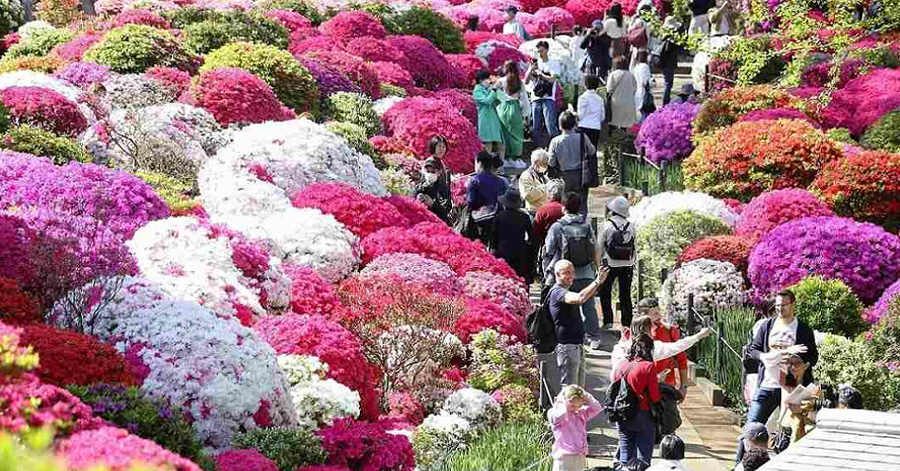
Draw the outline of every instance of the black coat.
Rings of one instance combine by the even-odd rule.
[[[689,7],[691,11],[693,16],[697,16],[707,14],[710,9],[714,6],[714,0],[691,0],[689,3]]]
[[[531,257],[533,252],[529,247],[529,242],[534,237],[531,219],[522,209],[502,209],[494,218],[490,244],[489,245],[495,256],[504,259],[516,272],[520,276],[526,277],[531,263]]]
[[[449,223],[450,219],[449,215],[452,207],[452,203],[450,189],[446,178],[441,178],[431,185],[426,185],[424,181],[420,181],[415,190],[415,195],[424,194],[433,199],[434,203],[430,209],[434,214],[442,220]]]
[[[801,344],[807,346],[807,352],[799,356],[810,365],[801,381],[804,386],[811,384],[814,380],[813,375],[813,368],[816,364],[818,360],[818,353],[815,340],[814,332],[805,322],[798,320],[797,335],[795,344],[799,345]],[[760,355],[769,352],[769,334],[774,323],[778,319],[772,318],[764,323],[754,337],[753,341],[748,348],[747,352],[751,357],[759,362],[758,371],[758,384],[761,384],[765,376],[765,367],[760,359]]]
[[[591,63],[592,67],[604,71],[608,71],[611,67],[611,58],[609,53],[610,49],[610,41],[608,35],[592,35],[588,34],[581,40],[580,47],[586,51]],[[600,77],[605,80],[607,77]]]
[[[661,398],[660,402],[653,404],[654,421],[656,426],[656,444],[659,444],[664,436],[672,434],[681,426],[682,421],[678,407],[678,404],[682,397],[679,391],[672,386],[666,383],[659,383]]]

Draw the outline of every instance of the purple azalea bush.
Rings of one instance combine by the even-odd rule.
[[[110,67],[103,65],[87,62],[74,62],[56,71],[53,75],[54,77],[68,82],[80,88],[87,90],[93,85],[101,83],[111,76],[111,71]]]
[[[692,133],[692,122],[699,109],[699,105],[687,103],[683,104],[671,103],[648,116],[641,126],[635,144],[638,149],[645,148],[647,159],[658,165],[662,162],[687,157],[693,150],[694,146],[691,139]]]
[[[839,279],[849,286],[865,304],[876,302],[880,294],[900,277],[900,238],[873,224],[857,222],[847,218],[822,216],[798,219],[779,226],[770,232],[755,246],[750,256],[748,272],[753,288],[753,298],[758,301],[815,273],[829,279]]]
[[[345,75],[338,71],[315,60],[303,58],[298,60],[310,73],[317,82],[320,92],[321,98],[323,101],[329,96],[338,92],[363,93],[360,87],[355,84]]]
[[[863,313],[863,319],[872,324],[876,324],[887,312],[890,304],[900,293],[900,279],[885,290],[877,302]]]

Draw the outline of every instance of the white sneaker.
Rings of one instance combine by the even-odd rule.
[[[594,340],[590,342],[590,346],[592,350],[599,350],[601,347],[602,346],[601,341],[598,340]]]
[[[504,169],[505,168],[515,168],[515,166],[511,159],[506,158],[502,160]]]
[[[528,168],[529,165],[522,160],[518,160],[518,159],[514,161],[516,167],[522,169],[524,169]]]

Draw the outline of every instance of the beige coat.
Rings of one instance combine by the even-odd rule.
[[[635,93],[637,90],[637,82],[633,74],[626,70],[615,70],[610,73],[607,83],[607,90],[611,97],[611,109],[612,113],[610,125],[622,128],[631,128],[637,121],[637,117],[635,101]]]
[[[541,207],[549,201],[549,194],[546,188],[546,179],[542,179],[533,168],[529,167],[520,176],[518,180],[519,190],[525,201],[525,207],[528,212],[535,212]]]

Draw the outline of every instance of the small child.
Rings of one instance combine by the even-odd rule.
[[[563,388],[557,397],[553,406],[547,413],[553,432],[555,440],[552,448],[552,455],[554,462],[553,471],[582,471],[586,466],[586,457],[588,449],[586,424],[591,419],[599,414],[602,410],[601,404],[589,393],[577,385],[568,385]]]

